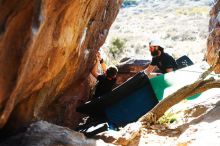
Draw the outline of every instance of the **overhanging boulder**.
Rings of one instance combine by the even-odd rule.
[[[0,95],[0,127],[3,128],[7,122],[7,127],[12,129],[25,126],[36,120],[43,119],[61,125],[73,127],[78,123],[80,117],[75,111],[75,107],[81,102],[87,100],[89,89],[89,73],[93,65],[95,59],[95,55],[104,42],[108,33],[109,29],[117,14],[123,0],[67,0],[63,1],[57,0],[47,0],[43,1],[39,0],[28,0],[24,1],[16,0],[5,0],[0,2]]]

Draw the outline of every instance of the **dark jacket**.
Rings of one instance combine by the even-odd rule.
[[[177,69],[177,65],[176,62],[173,57],[166,53],[162,52],[160,56],[153,57],[152,60],[151,65],[156,66],[159,68],[162,73],[167,73],[166,70],[166,69],[170,68],[174,68],[172,69],[175,70]]]
[[[93,97],[94,97],[96,98],[101,96],[111,91],[112,91],[113,88],[116,82],[116,78],[112,79],[109,79],[105,76],[107,75],[102,74],[104,75],[99,75],[97,78],[97,83],[95,88],[95,92]]]

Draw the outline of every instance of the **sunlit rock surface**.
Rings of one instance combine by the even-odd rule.
[[[41,119],[64,126],[73,127],[77,124],[80,118],[79,114],[75,112],[75,107],[88,98],[89,86],[89,74],[94,62],[96,53],[105,40],[109,29],[117,14],[121,4],[122,0],[43,0],[28,0],[24,1],[18,0],[0,0],[0,127],[15,128],[25,126],[34,121]]]
[[[220,51],[219,47],[220,45],[220,8],[220,1],[218,0],[216,0],[216,2],[215,4],[210,11],[210,16],[209,29],[209,33],[210,33],[208,37],[207,46],[208,47],[206,55],[207,62],[210,64],[213,64],[214,61],[218,51]],[[220,65],[218,65],[215,71],[216,73],[220,73]]]

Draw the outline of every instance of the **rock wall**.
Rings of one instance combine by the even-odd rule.
[[[121,4],[122,0],[37,0],[0,0],[0,127],[15,128],[25,126],[33,121],[42,119],[56,124],[73,127],[79,122],[80,117],[75,111],[75,106],[88,99],[89,79],[89,74],[94,62],[96,53],[105,40],[109,29],[117,14]]]
[[[132,77],[139,72],[142,71],[147,68],[150,63],[150,60],[146,60],[133,58],[123,58],[119,63],[117,66],[118,70],[117,80],[116,84],[119,85],[126,81],[127,80]]]
[[[210,65],[213,64],[214,61],[218,51],[220,51],[220,1],[218,0],[216,0],[216,2],[215,4],[210,11],[210,15],[209,30],[209,34],[207,44],[207,48],[208,48],[206,53],[206,57],[207,61]],[[220,73],[220,63],[215,70],[216,73]]]

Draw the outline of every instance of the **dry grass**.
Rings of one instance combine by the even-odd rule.
[[[176,9],[176,14],[179,15],[185,15],[189,16],[190,14],[190,16],[195,15],[207,15],[209,12],[209,8],[204,6],[199,7],[197,6],[193,7],[183,7]]]

